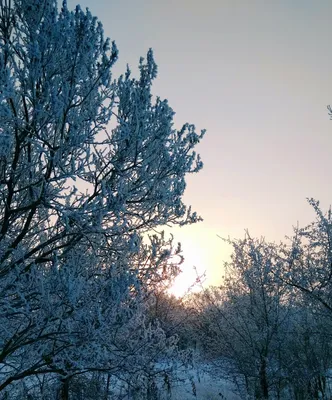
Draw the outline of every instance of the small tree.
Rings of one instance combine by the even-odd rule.
[[[203,351],[220,373],[230,373],[233,379],[242,378],[239,384],[246,393],[258,399],[268,399],[272,393],[280,393],[283,384],[280,363],[281,346],[284,333],[287,327],[287,318],[288,310],[286,306],[287,293],[280,280],[276,279],[274,273],[277,267],[275,256],[276,246],[261,240],[252,239],[248,234],[245,239],[231,242],[234,250],[231,262],[225,265],[225,275],[224,282],[220,287],[207,289],[201,296],[197,296],[197,300],[202,303],[198,306],[199,314],[197,320]]]
[[[247,393],[257,399],[278,398],[312,399],[329,398],[328,372],[331,367],[331,291],[332,231],[331,212],[323,214],[317,202],[310,200],[317,215],[317,220],[303,229],[295,228],[295,236],[287,243],[275,244],[247,237],[243,240],[231,241],[234,250],[230,264],[226,264],[226,272],[223,284],[217,288],[211,288],[194,297],[196,303],[198,332],[203,352],[215,366],[219,374],[231,373],[235,377],[242,377],[242,385]]]
[[[288,245],[284,245],[279,253],[279,277],[296,295],[296,313],[292,322],[293,326],[293,333],[287,358],[289,366],[292,359],[292,364],[297,367],[292,369],[293,382],[300,386],[299,390],[310,395],[314,398],[320,396],[324,398],[329,395],[329,390],[326,384],[328,372],[331,367],[331,342],[332,304],[331,300],[332,288],[332,224],[331,209],[325,215],[319,206],[319,202],[309,198],[309,203],[314,209],[316,216],[316,220],[304,228],[296,227]]]
[[[144,323],[144,300],[150,284],[169,278],[177,271],[170,257],[176,252],[171,243],[156,234],[145,244],[142,235],[164,224],[186,224],[196,222],[199,218],[182,203],[186,174],[198,172],[203,166],[193,149],[205,133],[197,134],[193,125],[186,124],[179,131],[173,128],[173,112],[166,100],[152,99],[151,86],[158,73],[152,51],[139,64],[139,78],[133,78],[129,69],[117,80],[112,79],[111,71],[118,54],[115,44],[104,38],[102,26],[88,10],[84,13],[78,5],[74,12],[69,11],[65,1],[59,12],[56,0],[1,0],[0,5],[0,325],[0,392],[13,382],[32,375],[55,373],[65,378],[88,371],[106,371],[130,382],[129,376],[149,367],[155,355],[167,350],[168,346],[161,330]]]

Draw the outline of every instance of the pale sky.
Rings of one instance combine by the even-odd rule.
[[[314,220],[314,214],[306,202],[306,197],[318,198],[325,209],[332,203],[332,156],[332,125],[326,107],[332,100],[332,76],[331,26],[332,4],[331,0],[260,0],[167,0],[80,0],[82,8],[88,7],[103,23],[105,34],[117,43],[120,57],[114,72],[114,78],[124,71],[127,62],[135,72],[140,56],[144,56],[149,47],[153,48],[160,73],[154,85],[153,93],[167,99],[176,113],[175,123],[178,128],[185,122],[194,123],[198,129],[207,128],[207,134],[198,149],[204,162],[204,168],[200,174],[189,177],[185,199],[204,219],[204,223],[174,231],[176,240],[182,241],[187,269],[192,264],[207,272],[207,284],[218,284],[223,274],[222,264],[229,256],[228,250],[217,236],[243,238],[245,228],[254,236],[264,236],[268,240],[279,241],[292,232],[292,225],[304,225]],[[68,8],[74,8],[78,0],[68,0]]]

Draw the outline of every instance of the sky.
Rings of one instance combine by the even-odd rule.
[[[87,7],[103,22],[105,34],[115,41],[119,49],[119,60],[114,70],[114,78],[124,72],[127,62],[134,72],[140,56],[144,56],[149,48],[153,48],[159,71],[152,93],[167,99],[176,113],[175,126],[179,128],[186,122],[194,123],[198,130],[205,128],[208,132],[198,148],[204,163],[204,170],[189,177],[184,200],[203,217],[204,222],[188,227],[172,230],[176,240],[182,242],[185,260],[184,273],[178,282],[177,294],[194,277],[193,264],[201,272],[206,271],[206,284],[219,284],[223,275],[223,262],[229,260],[230,248],[218,237],[242,238],[247,228],[251,235],[278,242],[292,233],[292,227],[298,224],[302,227],[316,218],[305,198],[312,197],[320,201],[323,208],[327,209],[332,201],[332,124],[326,106],[332,102],[332,75],[331,26],[332,2],[328,0],[260,0],[80,0],[81,8]],[[68,8],[74,8],[78,0],[68,0]]]

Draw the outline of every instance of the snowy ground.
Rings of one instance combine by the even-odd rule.
[[[241,398],[234,394],[234,387],[229,383],[225,381],[217,380],[210,375],[206,373],[202,373],[199,380],[192,380],[188,379],[183,383],[178,384],[172,390],[172,399],[177,400],[222,400],[241,400]]]
[[[171,393],[169,393],[167,398],[173,400],[222,400],[242,400],[236,393],[236,387],[232,383],[213,374],[210,365],[198,362],[196,365],[183,370],[177,374],[179,379],[178,381],[172,383]]]

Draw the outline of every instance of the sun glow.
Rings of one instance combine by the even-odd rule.
[[[198,249],[187,243],[182,243],[184,261],[181,265],[182,272],[176,277],[172,285],[167,292],[177,297],[182,297],[190,291],[197,291],[201,290],[201,284],[199,281],[199,276],[202,276],[205,271],[204,258],[202,252]]]

